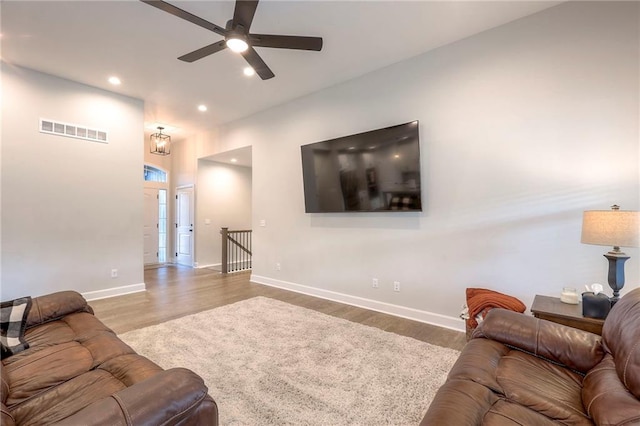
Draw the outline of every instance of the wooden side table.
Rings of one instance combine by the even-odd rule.
[[[583,330],[600,335],[602,334],[602,328],[605,321],[601,319],[587,318],[582,316],[582,303],[575,305],[568,304],[561,302],[559,298],[540,295],[536,295],[532,306],[531,311],[536,318],[543,319]]]

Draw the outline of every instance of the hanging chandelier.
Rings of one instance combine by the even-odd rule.
[[[150,152],[153,154],[165,156],[170,154],[170,150],[171,136],[161,133],[164,128],[159,126],[158,128],[158,133],[155,133],[150,136]]]

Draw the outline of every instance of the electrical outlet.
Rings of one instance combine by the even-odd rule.
[[[276,263],[275,267],[277,271],[280,271],[281,269],[281,265],[280,263]]]
[[[379,282],[377,278],[372,278],[372,287],[375,288],[379,288]]]
[[[393,288],[395,292],[399,292],[400,290],[400,282],[398,281],[394,281],[393,284]]]
[[[116,269],[111,269],[111,278],[117,278],[118,276],[118,270]]]
[[[262,227],[266,227],[266,221],[265,219],[261,219],[259,222],[259,226]]]

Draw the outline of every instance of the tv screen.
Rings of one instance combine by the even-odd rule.
[[[385,128],[301,146],[305,204],[306,213],[405,211],[422,211],[418,120]]]

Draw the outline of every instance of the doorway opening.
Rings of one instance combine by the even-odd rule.
[[[144,265],[154,265],[166,263],[168,257],[167,253],[168,237],[167,233],[168,225],[168,211],[167,204],[168,200],[167,177],[167,172],[154,166],[145,164],[144,167],[144,220],[143,224],[144,246]]]

